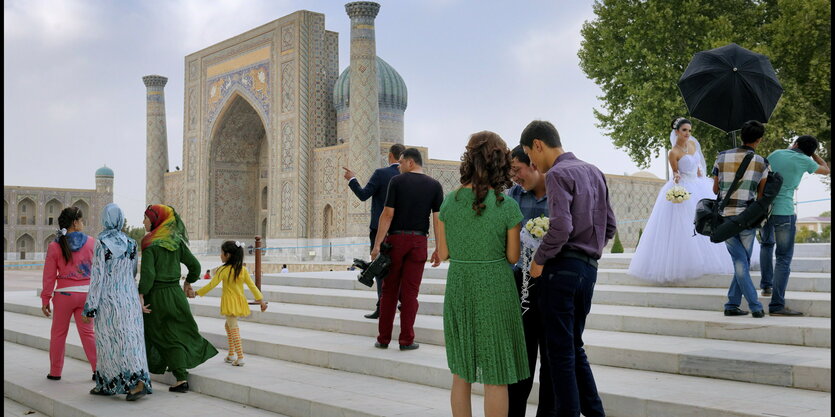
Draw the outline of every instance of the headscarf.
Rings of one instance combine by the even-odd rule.
[[[66,233],[66,229],[62,229],[64,230],[58,232],[58,236],[53,240],[58,243],[61,235],[65,235],[71,251],[75,252],[82,248],[86,243],[88,236],[82,232],[78,232],[78,231]]]
[[[103,227],[103,231],[98,236],[99,241],[109,249],[115,258],[121,257],[129,249],[129,238],[121,231],[124,225],[124,216],[122,210],[114,203],[110,203],[103,208],[101,223]]]
[[[141,246],[143,251],[150,246],[159,246],[171,251],[177,250],[181,243],[188,244],[188,238],[186,228],[179,216],[173,208],[166,205],[159,204],[149,206],[144,213],[151,222],[150,228],[150,232],[143,237]]]

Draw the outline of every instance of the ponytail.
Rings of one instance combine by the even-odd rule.
[[[232,266],[233,272],[233,281],[237,281],[243,266],[243,260],[244,256],[243,249],[243,245],[236,241],[226,241],[221,245],[221,250],[229,256],[229,257],[224,265]]]
[[[74,221],[81,219],[83,215],[82,211],[77,207],[67,207],[62,210],[58,218],[58,222],[60,229],[59,231],[60,235],[57,240],[61,249],[63,258],[67,264],[72,260],[72,254],[67,237],[66,238],[67,229],[71,228]]]

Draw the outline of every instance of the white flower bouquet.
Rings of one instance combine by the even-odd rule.
[[[681,203],[684,201],[689,199],[691,194],[683,187],[679,185],[675,185],[669,189],[666,194],[666,199],[673,203]]]
[[[543,215],[543,216],[538,217],[528,220],[523,228],[520,236],[522,245],[535,251],[537,249],[542,238],[547,232],[549,228],[549,218]]]
[[[546,234],[549,228],[549,218],[543,215],[539,217],[533,218],[526,222],[525,227],[521,230],[520,237],[522,248],[522,284],[520,302],[523,316],[530,308],[529,289],[532,284],[529,271],[533,256],[540,244],[544,235]]]

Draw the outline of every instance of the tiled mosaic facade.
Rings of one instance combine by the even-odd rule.
[[[378,91],[375,72],[374,18],[378,9],[367,4],[346,7],[352,22],[350,79],[339,77],[338,34],[325,30],[325,15],[306,11],[297,12],[185,57],[184,134],[183,149],[184,171],[166,175],[166,199],[183,215],[195,251],[214,253],[224,239],[251,241],[256,234],[264,236],[266,246],[320,246],[293,254],[303,260],[347,260],[367,254],[369,203],[358,202],[342,176],[342,167],[351,167],[363,184],[375,169],[386,165],[387,151],[392,142],[403,143],[403,117],[406,104],[405,83],[389,64],[383,66],[385,80],[400,80],[392,90]],[[655,199],[635,196],[661,186],[651,181],[626,177],[611,179],[612,193],[630,198],[616,207],[617,215],[649,217],[644,203]],[[446,193],[452,191],[459,183],[459,161],[430,160],[427,148],[419,148],[424,155],[425,171],[440,181]],[[338,78],[349,91],[335,91]],[[624,245],[631,238],[623,233]]]
[[[114,178],[110,176],[96,176],[96,189],[76,189],[8,186],[4,186],[4,260],[43,260],[49,243],[55,239],[58,226],[58,216],[64,207],[77,206],[82,210],[85,226],[84,233],[94,236],[101,232],[100,215],[102,208],[113,201],[113,186]]]

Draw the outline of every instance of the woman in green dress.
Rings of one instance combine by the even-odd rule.
[[[439,214],[438,253],[442,260],[449,259],[451,263],[448,273],[444,306],[444,331],[448,365],[453,376],[451,399],[453,417],[471,416],[471,384],[476,382],[485,384],[485,417],[508,416],[507,385],[529,377],[524,335],[518,298],[511,267],[520,257],[520,222],[523,217],[516,201],[501,194],[510,184],[510,153],[504,141],[495,133],[484,131],[472,135],[462,158],[460,188],[446,196]]]
[[[144,315],[144,329],[149,373],[161,374],[168,370],[172,372],[177,381],[168,391],[188,392],[187,370],[201,364],[219,352],[201,336],[190,309],[186,294],[192,292],[190,284],[198,279],[201,268],[199,263],[189,250],[187,232],[179,216],[172,207],[165,205],[151,205],[146,209],[143,223],[148,233],[143,237],[139,293]],[[188,274],[182,291],[179,286],[180,274],[180,263],[186,264]]]

